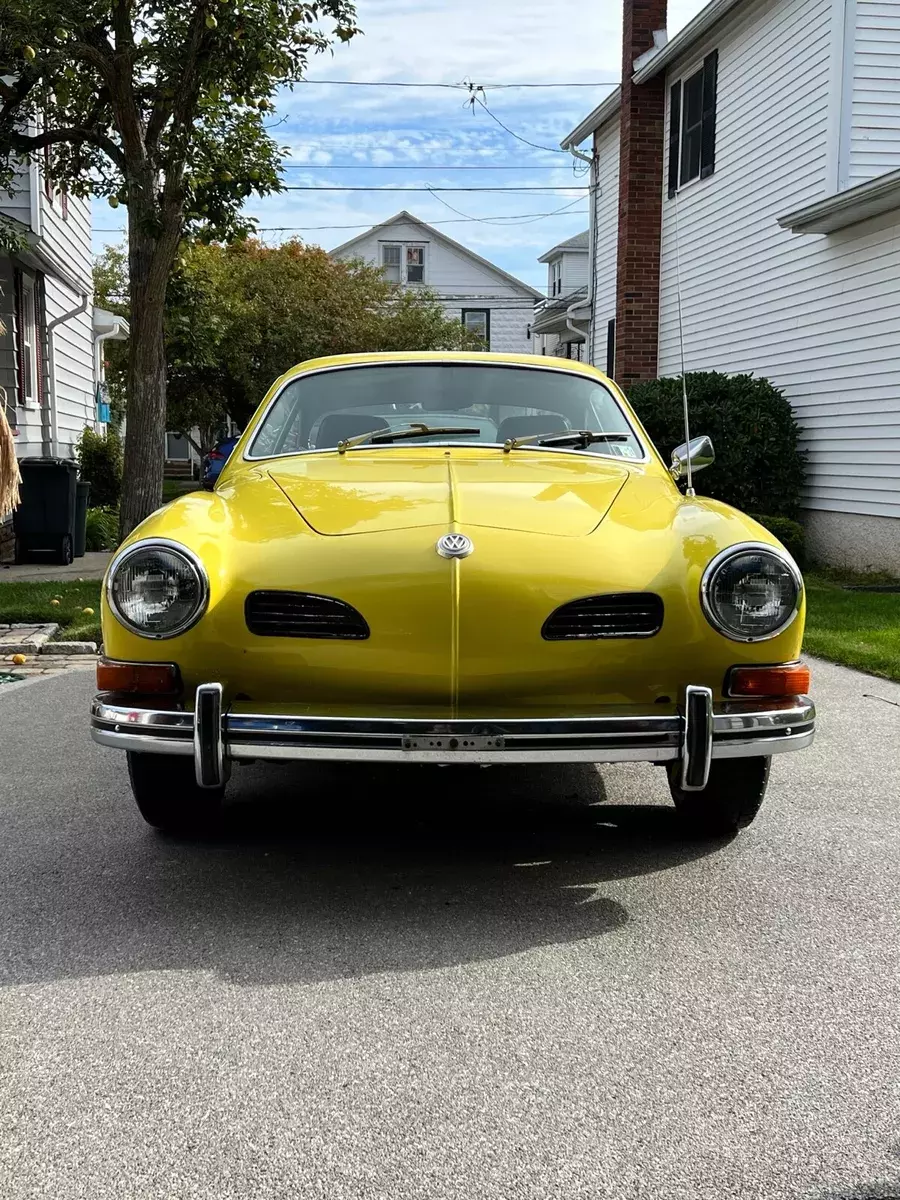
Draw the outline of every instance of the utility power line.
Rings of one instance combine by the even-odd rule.
[[[469,83],[462,81],[457,83],[439,82],[336,80],[325,79],[304,79],[299,82],[303,85],[403,88],[425,88],[469,91]],[[593,88],[618,86],[612,81],[578,82],[490,83],[480,84],[479,88],[500,90],[562,88]]]
[[[434,171],[501,171],[560,170],[560,165],[553,163],[486,165],[435,165],[423,160],[412,160],[402,164],[351,163],[342,164],[322,163],[282,163],[282,169],[289,170],[382,170],[389,171],[410,170],[419,167]]]
[[[396,192],[400,193],[421,192],[433,194],[437,192],[464,192],[509,193],[524,195],[539,193],[553,193],[579,191],[588,192],[589,188],[583,185],[567,185],[545,186],[541,185],[512,187],[468,186],[446,187],[411,186],[411,187],[396,186],[332,185],[320,186],[319,185],[288,185],[281,191],[344,192]]]
[[[539,219],[547,218],[558,215],[562,210],[559,209],[544,213],[511,214],[505,217],[490,218],[464,217],[453,219],[440,219],[428,222],[431,226],[452,225],[466,223],[482,223],[486,220],[495,220],[502,221],[512,227],[518,223],[527,224]],[[306,226],[258,227],[252,233],[315,232],[333,230],[377,229],[388,227],[383,223],[362,222],[350,224],[330,224]],[[95,227],[93,233],[126,233],[125,227]]]

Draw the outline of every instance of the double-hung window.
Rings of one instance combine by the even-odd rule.
[[[425,246],[420,244],[390,243],[381,243],[381,267],[386,279],[394,284],[422,284],[425,280]]]
[[[550,265],[550,293],[553,298],[562,294],[562,260],[558,259]]]
[[[480,340],[485,351],[490,350],[490,310],[484,309],[463,309],[461,315],[463,324],[467,332]]]
[[[718,66],[718,51],[712,51],[699,66],[672,85],[670,92],[670,108],[668,182],[668,196],[673,197],[679,188],[692,181],[710,176],[715,170],[716,101]]]
[[[40,357],[35,284],[32,278],[20,275],[20,284],[18,344],[19,357],[20,404],[27,407],[35,406],[39,400],[39,367]]]

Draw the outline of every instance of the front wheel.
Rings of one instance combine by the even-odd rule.
[[[668,772],[670,791],[677,811],[695,834],[704,837],[729,836],[750,825],[760,810],[766,791],[771,763],[771,757],[746,758],[713,760],[707,785],[701,792],[683,791],[680,786],[681,762],[671,762]]]
[[[213,826],[220,817],[225,787],[209,789],[199,787],[196,782],[193,757],[187,756],[162,755],[129,751],[127,755],[129,776],[132,790],[139,811],[148,824],[164,832],[200,832]]]

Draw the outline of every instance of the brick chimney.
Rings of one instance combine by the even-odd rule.
[[[615,359],[615,378],[625,388],[637,381],[656,378],[658,358],[659,295],[664,143],[665,73],[637,87],[632,82],[634,60],[654,46],[653,32],[666,29],[667,0],[624,0],[620,143],[619,220],[618,236]]]

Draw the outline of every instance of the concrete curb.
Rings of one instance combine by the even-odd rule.
[[[43,657],[83,655],[97,655],[97,644],[89,641],[60,641],[45,644],[41,646],[38,652]]]
[[[0,655],[27,654],[34,655],[42,652],[43,648],[59,629],[59,623],[21,623],[0,624]]]

